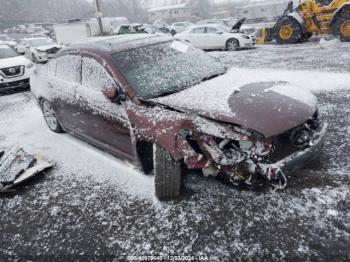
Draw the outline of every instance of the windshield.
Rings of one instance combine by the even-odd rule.
[[[231,28],[239,21],[233,19],[231,20],[229,20],[223,21],[225,25]]]
[[[217,25],[216,27],[223,31],[227,33],[230,33],[231,30],[229,30],[231,29],[223,25]]]
[[[136,93],[138,97],[145,100],[167,95],[181,91],[188,88],[198,82],[203,81],[224,73],[226,71],[223,65],[210,56],[206,54],[202,51],[194,48],[186,43],[178,41],[173,41],[135,49],[123,52],[112,54],[112,59],[121,71]]]
[[[29,40],[29,41],[31,45],[31,46],[35,47],[44,46],[52,45],[54,43],[48,39],[32,39],[34,40]]]
[[[7,46],[0,46],[0,59],[16,57],[17,55],[17,54],[11,47]]]

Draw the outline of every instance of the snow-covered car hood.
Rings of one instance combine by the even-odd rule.
[[[181,92],[160,98],[152,99],[151,101],[185,112],[237,125],[257,131],[266,137],[272,137],[283,133],[305,122],[312,117],[317,109],[317,99],[312,93],[296,87],[284,82],[258,82],[247,84],[241,86],[235,85],[235,81],[229,72],[226,74],[194,86]]]
[[[53,44],[54,45],[49,45],[45,46],[35,47],[36,50],[43,52],[45,52],[52,49],[56,49],[58,50],[62,48],[62,46],[61,45],[57,45]]]
[[[0,68],[6,68],[23,65],[25,66],[31,63],[28,59],[23,56],[16,56],[16,57],[1,59],[0,60]]]

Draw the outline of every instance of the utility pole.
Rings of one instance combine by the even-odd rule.
[[[102,35],[104,35],[103,25],[102,18],[102,14],[100,10],[100,4],[99,0],[95,0],[96,6],[96,16],[99,26],[101,36]]]

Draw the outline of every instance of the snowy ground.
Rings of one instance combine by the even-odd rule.
[[[153,178],[141,174],[127,164],[68,135],[56,135],[49,132],[33,99],[29,93],[0,97],[0,148],[17,143],[25,147],[28,151],[41,153],[58,163],[55,168],[41,177],[22,187],[17,194],[0,198],[0,257],[33,259],[62,258],[85,261],[89,258],[104,259],[134,255],[205,255],[228,261],[234,258],[253,258],[257,260],[289,260],[349,261],[350,257],[350,59],[350,45],[343,45],[338,49],[320,49],[316,43],[295,46],[267,46],[254,50],[235,52],[210,52],[222,61],[237,68],[237,77],[273,79],[279,78],[313,90],[319,98],[324,119],[330,123],[329,137],[325,148],[320,157],[290,180],[287,190],[276,193],[263,190],[253,191],[229,187],[214,179],[205,179],[194,174],[185,177],[186,190],[183,199],[166,203],[157,202],[153,194]]]

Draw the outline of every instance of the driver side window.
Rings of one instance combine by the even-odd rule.
[[[103,66],[96,61],[95,59],[91,58],[84,57],[82,63],[82,86],[91,90],[97,91],[101,91],[105,88],[107,87],[114,86],[114,82],[112,78]]]

